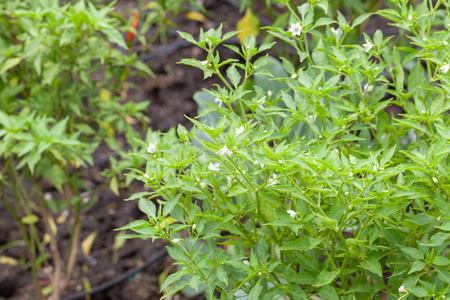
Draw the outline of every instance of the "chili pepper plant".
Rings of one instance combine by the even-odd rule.
[[[123,103],[127,88],[125,80],[129,74],[141,73],[152,74],[149,68],[138,60],[136,54],[128,55],[124,39],[117,28],[117,20],[111,16],[113,6],[99,7],[81,1],[60,6],[57,0],[36,1],[8,1],[0,3],[0,160],[0,196],[5,207],[19,224],[27,251],[24,258],[34,277],[37,294],[35,299],[44,299],[44,294],[52,294],[52,299],[59,299],[73,272],[80,246],[81,215],[94,203],[95,188],[86,186],[81,175],[82,168],[93,164],[93,153],[100,144],[105,144],[120,154],[124,154],[116,139],[117,134],[122,133],[131,144],[139,135],[132,125],[147,120],[143,112],[149,102],[135,103],[131,101]],[[138,167],[139,163],[133,159],[120,162],[112,161],[112,167],[103,174],[110,178],[110,188],[116,192],[123,183],[119,180],[124,169],[130,166]],[[71,230],[68,253],[61,253],[59,229],[61,225],[55,220],[58,215],[68,219],[67,224]],[[44,290],[40,287],[38,273],[43,266],[52,266],[50,275],[52,286]],[[45,193],[45,182],[49,182],[59,192]],[[43,235],[37,230],[37,226],[44,229]]]
[[[180,62],[201,69],[206,77],[217,76],[222,82],[194,96],[204,107],[198,117],[190,119],[194,128],[189,131],[182,126],[166,134],[152,133],[146,155],[135,155],[148,161],[145,173],[135,169],[130,175],[143,181],[150,191],[136,194],[127,200],[138,199],[140,209],[148,216],[118,229],[134,231],[127,238],[162,239],[170,243],[166,250],[180,268],[166,279],[161,289],[167,297],[189,286],[204,291],[209,299],[329,299],[450,299],[450,260],[448,256],[450,240],[450,122],[449,1],[423,1],[414,5],[405,0],[390,1],[391,8],[362,15],[350,21],[337,11],[336,19],[314,16],[324,9],[313,0],[294,8],[289,1],[278,1],[291,12],[286,26],[262,28],[276,37],[277,43],[290,45],[297,54],[295,61],[266,54],[275,43],[258,45],[254,37],[250,35],[240,47],[225,44],[236,32],[222,33],[222,27],[200,32],[198,39],[180,31],[182,37],[205,51],[205,60],[184,59]],[[359,43],[346,43],[346,36],[372,18],[383,17],[406,34],[408,46],[397,46],[394,36],[386,36],[379,30],[372,36],[362,35]],[[217,47],[222,43],[238,55],[239,59],[222,60]],[[393,106],[402,112],[394,114]]]

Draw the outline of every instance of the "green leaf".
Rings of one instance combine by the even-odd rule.
[[[376,214],[386,217],[408,206],[411,201],[407,201],[403,203],[385,203],[379,206],[374,212],[374,214]]]
[[[116,229],[114,229],[115,231],[131,229],[138,227],[148,226],[150,224],[147,221],[143,220],[136,220],[126,225]]]
[[[450,237],[450,233],[445,233],[439,232],[432,236],[430,240],[426,243],[421,243],[422,246],[432,247],[436,247],[440,246]]]
[[[101,29],[101,33],[102,31],[106,36],[110,42],[114,43],[126,49],[128,47],[127,46],[122,36],[118,30],[114,28],[110,27],[106,27]]]
[[[380,161],[380,166],[384,166],[390,161],[396,150],[396,146],[394,146],[394,147],[390,149],[386,152],[384,154]]]
[[[163,216],[167,216],[173,209],[178,202],[181,196],[181,194],[177,194],[176,196],[171,199],[164,205],[163,212]]]
[[[296,240],[288,243],[279,248],[279,251],[285,251],[296,250],[298,251],[309,250],[311,245],[310,244],[309,240],[306,238],[300,238]]]
[[[8,70],[14,67],[20,63],[21,59],[22,58],[9,58],[11,59],[7,59],[0,70],[0,74],[2,74],[6,72]]]
[[[330,18],[326,17],[321,17],[323,18],[318,19],[315,24],[312,28],[317,28],[315,27],[323,26],[331,24],[336,23],[336,21]]]
[[[416,260],[412,263],[409,273],[408,271],[408,275],[415,272],[421,271],[426,265],[426,263],[424,261],[420,260]]]
[[[32,225],[38,222],[39,221],[39,217],[33,214],[30,214],[25,216],[21,219],[22,223],[23,223],[27,225]]]
[[[434,227],[445,231],[450,231],[450,221],[446,221],[443,225],[437,226]]]
[[[435,265],[440,266],[445,266],[450,265],[450,259],[447,258],[443,256],[437,256],[435,257],[434,258],[432,263]]]
[[[324,286],[329,284],[335,280],[339,273],[339,270],[330,272],[331,271],[327,271],[323,270],[319,275],[319,277],[317,281],[313,286]]]
[[[340,299],[337,293],[335,288],[331,286],[323,286],[320,290],[319,295],[322,299],[337,300],[339,300]]]
[[[419,249],[410,247],[402,247],[401,250],[406,254],[411,257],[415,260],[423,259],[424,257],[424,255]]]
[[[431,223],[436,220],[436,219],[428,214],[424,213],[418,213],[420,214],[416,214],[412,219],[411,217],[410,221],[420,226],[426,225]]]
[[[428,293],[426,289],[422,287],[418,286],[420,287],[416,287],[408,288],[408,291],[417,297],[419,297],[423,299],[424,297],[428,296]]]
[[[140,198],[139,201],[138,206],[141,211],[147,215],[149,219],[155,219],[156,221],[156,207],[154,203],[150,200],[144,198]]]
[[[354,28],[362,23],[373,14],[371,13],[364,13],[366,14],[359,15],[353,22],[351,28],[354,29]]]
[[[261,282],[262,278],[260,278],[258,282],[256,284],[251,290],[249,294],[248,300],[257,300],[261,299],[259,297],[261,293],[263,288],[261,284]]]
[[[169,288],[164,294],[161,299],[163,299],[172,295],[176,293],[184,288],[189,285],[187,282],[183,281],[179,281],[174,285]]]
[[[241,76],[237,70],[237,69],[234,63],[232,66],[227,69],[227,76],[230,80],[234,87],[236,87],[239,85],[241,78]]]
[[[440,279],[442,281],[448,283],[446,284],[450,284],[450,272],[446,269],[441,268],[437,268],[438,272],[438,279]]]
[[[372,257],[361,262],[361,266],[366,270],[379,276],[380,277],[382,277],[382,270],[381,266],[379,262],[376,258]]]
[[[228,276],[226,272],[226,271],[221,268],[217,268],[215,274],[216,275],[218,280],[222,282],[226,285],[228,285]]]
[[[445,127],[438,124],[436,124],[436,128],[440,135],[444,138],[448,140],[450,140],[450,128]]]

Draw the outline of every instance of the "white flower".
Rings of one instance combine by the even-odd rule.
[[[345,192],[345,195],[348,195],[349,193],[350,192]]]
[[[146,173],[145,172],[143,176],[145,180],[143,181],[151,181],[152,180],[150,176]]]
[[[402,285],[401,285],[398,290],[400,294],[401,293],[405,293],[406,291],[405,287]]]
[[[373,172],[376,172],[377,170],[377,165],[374,165],[373,168]]]
[[[412,15],[409,15],[408,18],[409,21],[412,21],[413,18]]]
[[[289,30],[292,34],[294,36],[298,36],[296,35],[300,36],[302,32],[303,27],[301,26],[299,22],[295,23],[291,23],[291,25],[289,29]]]
[[[148,145],[148,147],[146,149],[148,153],[153,154],[156,150],[156,145],[150,142]]]
[[[193,224],[192,226],[192,230],[195,230],[196,228],[196,224]]]
[[[231,177],[227,176],[227,181],[228,187],[231,187],[232,183],[232,181]]]
[[[368,52],[372,49],[373,45],[374,44],[372,44],[367,40],[366,39],[366,43],[362,45],[364,48],[366,53],[367,52]]]
[[[440,72],[445,74],[446,73],[450,70],[450,64],[446,64],[446,65],[441,66],[439,69]]]
[[[246,266],[250,266],[250,264],[248,260],[243,260],[243,262]]]
[[[371,85],[365,84],[364,87],[364,93],[366,92],[370,93],[373,89],[374,88],[373,85]]]
[[[254,163],[255,165],[258,164],[262,167],[260,168],[264,168],[264,164],[259,162],[259,161],[255,159]]]
[[[433,177],[432,179],[434,183],[438,183],[438,181],[436,177]]]
[[[334,28],[332,27],[330,28],[332,33],[335,34],[337,34],[337,30]]]
[[[291,78],[295,79],[296,77],[297,79],[297,73],[296,75],[295,73],[291,75]]]
[[[263,105],[265,102],[266,96],[263,97],[259,100],[256,102],[260,104],[259,107],[262,109],[264,109]]]
[[[348,175],[349,177],[353,177],[353,173],[351,171]]]
[[[226,155],[230,155],[230,156],[234,153],[228,149],[226,145],[223,148],[218,151],[218,155],[222,156],[226,154]]]
[[[51,193],[47,192],[45,193],[44,193],[43,197],[46,202],[48,202],[52,200],[53,199]]]
[[[445,41],[442,43],[446,46],[449,44],[447,43],[449,42]]]
[[[209,170],[214,171],[220,171],[220,165],[219,163],[215,163],[211,162],[208,166]]]
[[[217,106],[220,107],[221,107],[221,106],[223,102],[221,99],[217,98],[215,98],[215,102],[220,104]]]
[[[244,126],[242,126],[238,128],[236,130],[236,136],[244,132]]]
[[[201,184],[200,182],[200,187],[204,189],[205,189],[207,185],[205,184],[207,183],[202,182]]]
[[[201,64],[204,66],[206,66],[208,63],[208,61],[206,60],[202,61],[201,60]]]
[[[171,241],[175,244],[177,244],[182,241],[181,240],[180,238],[176,238]]]
[[[270,89],[267,93],[270,98],[272,96],[272,92]]]
[[[287,210],[287,213],[291,216],[289,217],[295,218],[296,216],[296,212],[292,210]]]
[[[271,186],[276,185],[278,182],[279,181],[275,178],[277,178],[277,174],[275,173],[273,173],[273,179],[269,181],[270,182],[266,185]]]

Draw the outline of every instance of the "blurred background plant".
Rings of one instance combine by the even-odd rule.
[[[80,215],[92,204],[94,189],[83,183],[81,169],[94,163],[93,157],[95,150],[109,148],[121,155],[125,153],[124,144],[135,145],[134,139],[141,135],[134,127],[140,122],[145,127],[148,119],[143,112],[150,102],[123,101],[126,96],[128,87],[125,81],[129,75],[138,74],[152,75],[151,70],[132,53],[128,55],[124,39],[118,29],[118,20],[112,16],[112,4],[98,8],[89,2],[79,1],[62,5],[56,0],[25,1],[5,1],[0,4],[0,147],[1,168],[0,179],[2,201],[20,226],[27,250],[27,255],[38,293],[37,298],[43,299],[43,294],[51,293],[54,300],[58,299],[73,270],[80,244]],[[53,215],[66,210],[65,218],[69,216],[71,231],[69,253],[60,253],[58,231]],[[140,163],[133,159],[117,162],[113,159],[112,167],[103,173],[110,179],[110,188],[117,193],[122,181],[122,173],[129,166],[137,167]],[[41,267],[52,264],[52,286],[44,291],[40,288],[37,272]],[[44,193],[45,181],[50,181],[52,186],[60,193],[57,197]],[[37,224],[43,224],[45,235],[39,236],[36,229]],[[45,250],[48,243],[50,251]]]

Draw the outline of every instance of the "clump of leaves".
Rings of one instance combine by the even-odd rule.
[[[207,52],[206,60],[185,59],[181,62],[204,70],[205,77],[217,76],[224,83],[194,96],[205,107],[197,119],[190,119],[195,127],[189,132],[180,125],[176,134],[153,134],[148,150],[146,173],[136,171],[131,174],[153,190],[133,195],[129,200],[139,199],[139,206],[149,220],[137,220],[121,228],[135,231],[127,238],[164,239],[173,245],[167,251],[182,268],[168,277],[161,288],[167,297],[188,286],[204,290],[208,299],[236,299],[309,299],[312,295],[325,299],[380,299],[384,293],[390,299],[433,299],[449,297],[450,273],[448,250],[450,234],[449,177],[450,143],[448,38],[448,16],[443,3],[422,2],[414,7],[403,1],[395,1],[394,8],[375,12],[409,33],[409,47],[397,47],[379,30],[372,37],[365,35],[362,44],[346,44],[346,35],[372,15],[366,14],[349,23],[339,12],[337,19],[323,18],[315,19],[316,4],[305,4],[296,8],[290,7],[291,17],[285,28],[268,27],[269,32],[294,48],[300,60],[300,68],[282,56],[280,60],[259,54],[270,48],[272,44],[257,46],[253,36],[248,37],[240,48],[227,45],[243,59],[222,61],[216,47],[237,32],[222,34],[221,28],[200,33],[198,41],[185,32],[180,35]],[[387,113],[394,104],[404,111],[400,114]]]

